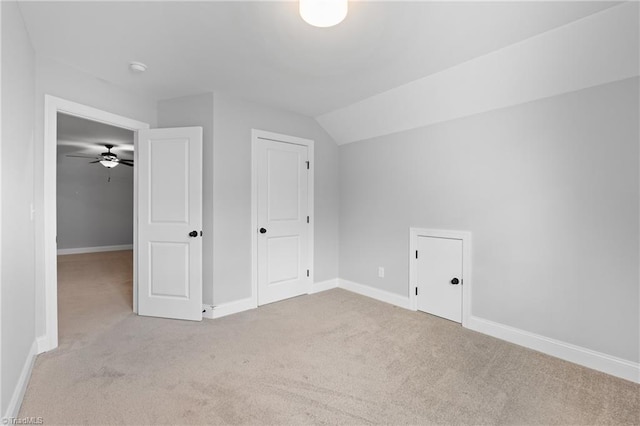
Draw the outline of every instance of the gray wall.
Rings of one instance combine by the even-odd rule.
[[[158,127],[175,127],[198,126],[203,127],[203,267],[203,304],[213,304],[213,243],[214,239],[213,226],[213,122],[214,118],[213,107],[213,93],[184,97],[162,101],[158,102]]]
[[[313,119],[303,116],[260,105],[221,93],[209,93],[158,102],[158,122],[160,127],[203,126],[203,223],[203,303],[216,305],[248,298],[251,292],[251,129],[255,128],[307,138],[315,139],[316,170],[315,183],[316,226],[315,247],[316,282],[337,277],[338,211],[338,147]]]
[[[639,135],[638,78],[633,78],[560,96],[340,147],[340,277],[401,295],[408,295],[408,232],[409,226],[471,231],[473,235],[473,280],[472,315],[633,361],[639,361]],[[385,279],[377,278],[377,266],[385,266]]]
[[[253,128],[315,140],[315,244],[314,248],[315,282],[337,278],[338,212],[338,146],[312,118],[260,105],[217,92],[214,97],[214,150],[213,154],[214,234],[214,305],[251,297],[251,132]]]
[[[6,411],[17,386],[19,377],[25,364],[30,361],[27,355],[35,342],[35,322],[34,223],[29,216],[34,197],[34,146],[35,82],[35,56],[20,13],[15,2],[4,2],[0,3],[2,17],[1,26],[2,53],[1,62],[2,121],[1,192],[1,248],[0,363],[0,416],[15,414]]]
[[[88,164],[91,160],[80,158],[70,158],[59,154],[57,165],[57,227],[58,249],[78,248],[133,244],[133,168],[121,165],[109,170],[99,164]],[[111,182],[107,181],[110,172]]]

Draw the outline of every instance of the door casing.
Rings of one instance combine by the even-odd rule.
[[[428,237],[457,239],[462,240],[463,249],[462,281],[463,279],[462,296],[462,327],[468,327],[471,314],[471,294],[472,290],[471,267],[471,255],[472,233],[467,231],[443,230],[410,227],[409,236],[409,304],[411,310],[417,311],[417,304],[416,287],[418,287],[417,278],[417,260],[415,255],[418,244],[418,237]]]
[[[257,180],[258,176],[257,147],[261,140],[267,140],[295,144],[308,147],[308,159],[309,163],[308,180],[307,184],[308,188],[307,196],[308,198],[308,212],[310,219],[308,235],[308,259],[310,271],[309,278],[310,283],[314,283],[314,225],[315,221],[314,208],[314,141],[312,140],[255,129],[252,129],[251,179],[251,294],[251,303],[253,308],[258,307],[258,184]],[[309,286],[309,293],[312,286]]]
[[[57,146],[57,114],[62,113],[130,130],[136,132],[141,129],[148,129],[150,124],[114,114],[85,105],[49,95],[45,95],[44,104],[44,128],[43,157],[44,163],[43,176],[44,180],[43,211],[44,264],[43,268],[45,288],[44,312],[45,324],[45,336],[38,336],[38,354],[54,349],[58,346],[57,274],[57,252],[56,248],[57,222],[56,212],[57,196],[56,178],[57,170],[56,154]],[[137,183],[138,179],[137,168],[134,166],[134,234],[133,238],[134,246],[133,279],[133,311],[137,313],[137,245]],[[134,141],[134,165],[138,159]]]

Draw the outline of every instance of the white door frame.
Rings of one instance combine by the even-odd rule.
[[[417,302],[416,289],[418,285],[417,280],[417,261],[415,253],[417,249],[418,237],[427,237],[457,239],[462,240],[463,246],[462,287],[462,327],[468,327],[471,314],[471,293],[472,289],[471,270],[471,250],[472,236],[471,232],[465,231],[443,230],[419,228],[410,227],[409,257],[410,261],[409,280],[409,302],[411,310],[417,311]]]
[[[315,219],[314,210],[314,141],[312,140],[265,131],[252,128],[251,165],[251,276],[251,300],[253,309],[258,306],[258,257],[257,253],[258,241],[258,189],[257,146],[261,140],[266,140],[306,146],[308,150],[309,171],[307,184],[308,188],[307,196],[308,200],[308,212],[310,219],[310,223],[308,237],[308,259],[310,272],[307,291],[308,295],[311,291],[314,280],[314,223]]]
[[[57,269],[57,245],[56,241],[57,229],[57,190],[56,186],[57,168],[57,114],[62,113],[134,131],[150,128],[149,124],[114,114],[88,106],[45,94],[44,107],[44,196],[43,213],[44,223],[43,227],[44,241],[45,323],[45,335],[39,352],[44,352],[58,347]],[[134,167],[134,225],[133,300],[133,310],[137,313],[137,259],[135,255],[137,248],[137,168]],[[134,163],[138,160],[134,141]]]

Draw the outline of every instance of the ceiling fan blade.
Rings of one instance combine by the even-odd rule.
[[[135,166],[132,164],[120,161],[119,163],[130,167],[131,167]]]
[[[95,160],[97,161],[92,161],[88,163],[90,164],[97,163],[101,161],[102,160]]]
[[[127,163],[132,164],[134,163],[133,160],[121,159],[117,160],[122,163]]]
[[[93,159],[99,158],[95,156],[91,156],[75,155],[67,154],[66,157],[84,158],[88,158]]]

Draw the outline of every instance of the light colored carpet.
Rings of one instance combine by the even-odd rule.
[[[58,287],[59,347],[61,351],[79,347],[92,342],[100,334],[132,314],[132,301],[133,251],[120,251],[58,256]]]
[[[60,261],[60,349],[39,356],[19,416],[42,416],[46,424],[187,424],[586,424],[640,424],[640,386],[477,333],[450,322],[423,313],[411,312],[338,289],[284,301],[232,316],[199,323],[140,317],[130,313],[130,252],[66,257]]]

